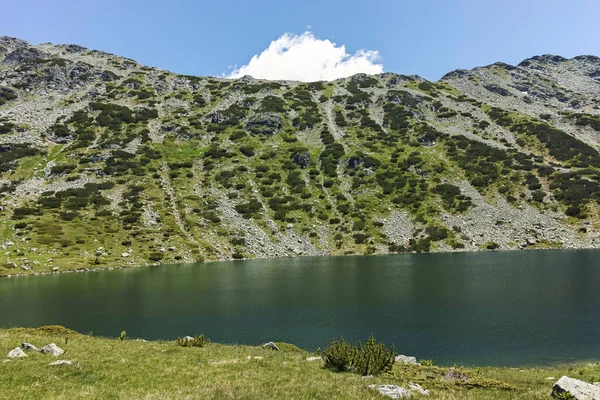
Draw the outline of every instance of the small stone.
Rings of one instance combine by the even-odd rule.
[[[268,348],[277,351],[279,351],[279,349],[277,345],[273,342],[269,342],[262,345],[262,348]]]
[[[305,359],[307,360],[305,361],[309,361],[309,362],[313,361],[322,360],[322,358],[320,357],[309,357]]]
[[[425,389],[421,386],[418,384],[414,383],[410,382],[412,383],[409,383],[409,389],[411,392],[415,392],[425,396],[429,395],[429,391]]]
[[[10,351],[7,356],[12,359],[17,358],[27,357],[27,356],[20,347],[16,347],[16,348]]]
[[[126,252],[123,252],[121,255],[121,257],[126,258],[130,256],[130,254]]]
[[[53,365],[51,366],[58,365],[72,365],[72,362],[68,360],[58,360],[53,362],[48,364],[49,365]]]
[[[55,272],[59,271],[59,267],[54,267],[53,266],[52,271]]]
[[[21,348],[24,350],[40,351],[37,347],[29,343],[26,342],[21,344]]]
[[[411,397],[411,392],[404,388],[400,387],[396,385],[369,385],[369,388],[376,390],[381,394],[390,398],[395,399],[407,398]]]
[[[57,357],[63,354],[64,352],[63,350],[59,348],[56,344],[52,343],[43,347],[41,350],[42,353],[49,353],[53,355],[55,357]]]

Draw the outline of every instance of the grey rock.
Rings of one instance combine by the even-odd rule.
[[[279,351],[279,349],[277,345],[273,342],[269,342],[262,345],[262,348],[268,348],[277,351]]]
[[[409,389],[411,392],[415,392],[425,396],[429,395],[429,391],[425,389],[421,386],[418,384],[414,383],[410,382],[412,383],[409,383]]]
[[[37,347],[29,343],[26,342],[21,344],[21,349],[25,350],[40,351]]]
[[[246,127],[247,130],[254,134],[264,134],[271,135],[277,133],[283,126],[283,122],[282,118],[277,113],[261,113],[254,116],[247,122]]]
[[[413,364],[418,364],[418,363],[415,357],[403,355],[399,355],[395,357],[395,361],[396,363]]]
[[[55,357],[57,357],[63,354],[65,352],[55,344],[53,343],[52,343],[45,346],[41,349],[41,352],[45,354],[51,354]]]
[[[552,397],[566,392],[570,393],[576,400],[600,400],[600,386],[588,383],[565,376],[563,376],[553,385],[552,392]]]
[[[369,385],[369,388],[376,390],[384,396],[394,399],[409,398],[413,394],[409,390],[399,386],[395,385]]]
[[[8,353],[7,357],[12,359],[17,358],[27,357],[27,356],[20,347],[16,347],[16,348],[12,350]]]
[[[59,365],[72,365],[72,362],[68,360],[58,360],[47,364],[52,366]]]

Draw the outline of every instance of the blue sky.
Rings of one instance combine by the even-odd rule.
[[[430,80],[437,80],[445,73],[457,68],[470,68],[499,61],[515,64],[525,58],[538,54],[550,53],[570,57],[581,54],[600,55],[600,1],[594,0],[501,0],[442,0],[300,1],[273,0],[169,1],[108,0],[98,1],[0,0],[1,20],[0,35],[16,36],[36,44],[44,42],[74,43],[132,58],[141,63],[184,74],[220,76],[231,66],[241,67],[287,32],[299,35],[310,29],[315,39],[329,40],[344,47],[350,56],[360,49],[377,51],[380,57],[376,62],[386,71],[408,74],[418,74]]]

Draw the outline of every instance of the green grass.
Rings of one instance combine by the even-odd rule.
[[[446,367],[411,365],[395,365],[390,373],[370,378],[351,373],[336,373],[323,368],[322,362],[305,360],[314,355],[289,344],[278,343],[281,351],[277,352],[252,346],[209,344],[202,348],[178,346],[174,341],[149,341],[109,339],[78,334],[61,327],[56,326],[37,329],[18,328],[0,331],[0,347],[5,354],[25,341],[40,347],[54,342],[66,352],[59,359],[71,360],[74,365],[48,366],[55,359],[51,356],[29,351],[27,358],[0,363],[0,399],[183,399],[232,399],[280,399],[284,398],[305,399],[383,399],[378,393],[367,387],[372,384],[395,384],[406,387],[410,381],[418,383],[430,391],[429,399],[548,399],[554,379],[566,375],[585,381],[600,380],[600,367],[581,364],[536,368],[457,368],[460,373],[469,377],[469,381],[444,379],[444,375],[450,370]]]

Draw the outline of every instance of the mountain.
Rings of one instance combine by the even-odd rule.
[[[184,76],[140,65],[133,60],[73,45],[31,44],[15,38],[0,37],[0,275],[240,258],[494,249],[599,247],[600,241],[598,206],[600,191],[600,58],[585,55],[570,59],[549,55],[532,57],[515,66],[499,63],[474,69],[451,71],[438,82],[390,73],[310,83]]]

